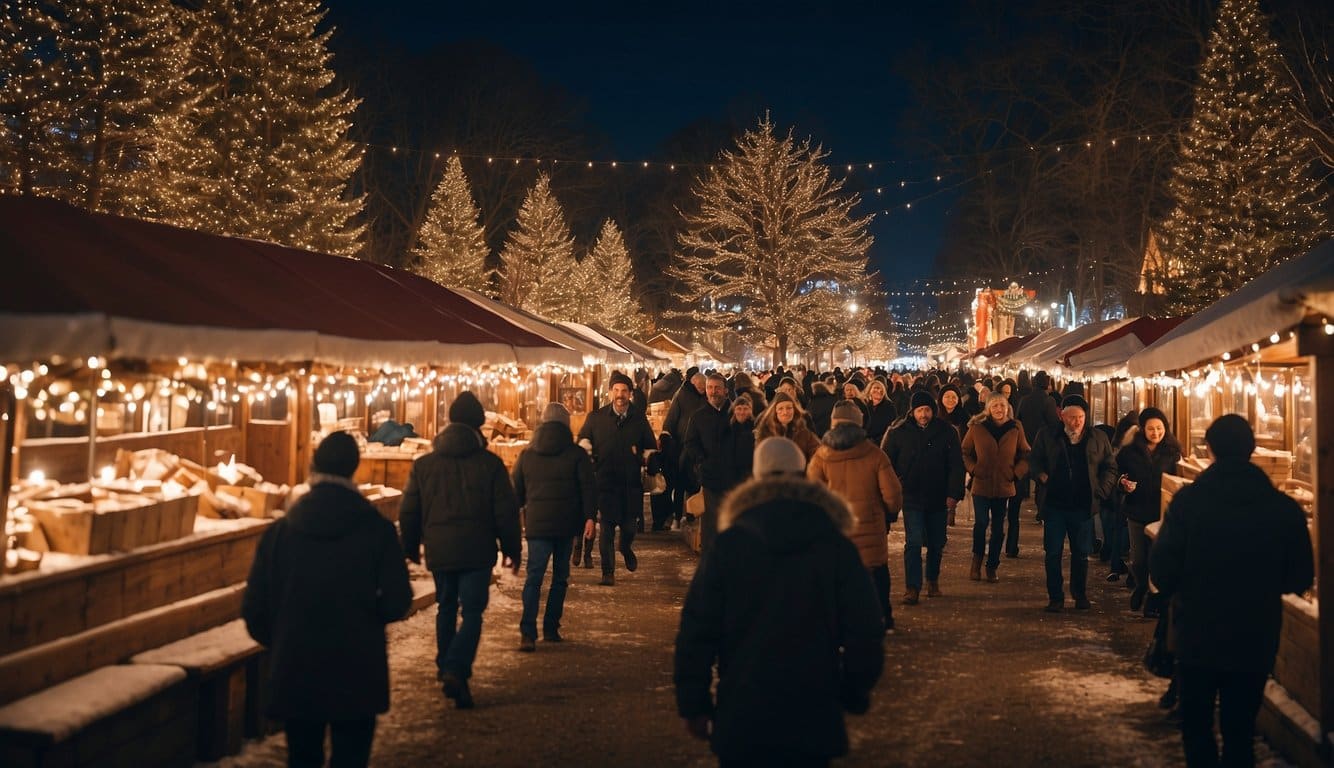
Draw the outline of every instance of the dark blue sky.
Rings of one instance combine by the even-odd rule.
[[[946,57],[961,47],[951,36],[949,2],[896,10],[859,2],[826,7],[792,3],[654,3],[645,8],[548,4],[498,3],[489,8],[448,2],[424,8],[402,0],[327,0],[333,24],[361,36],[418,49],[449,41],[487,40],[530,60],[538,70],[587,103],[591,120],[607,135],[620,160],[644,157],[663,139],[697,118],[732,116],[753,121],[767,108],[779,128],[795,127],[798,137],[810,136],[831,152],[830,163],[861,165],[854,173],[870,187],[884,188],[884,194],[867,193],[862,212],[877,211],[872,261],[890,284],[929,273],[946,222],[952,194],[920,199],[933,190],[936,163],[903,133],[902,118],[911,104],[910,86],[897,71],[906,50],[924,44]]]

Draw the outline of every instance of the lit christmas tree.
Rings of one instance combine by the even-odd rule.
[[[607,219],[603,224],[597,240],[590,251],[580,263],[582,294],[587,299],[577,304],[577,318],[579,322],[596,324],[620,333],[635,333],[641,328],[640,308],[634,292],[635,281],[633,267],[622,234],[613,220]]]
[[[685,287],[679,298],[690,309],[683,313],[699,326],[717,330],[740,330],[754,344],[774,343],[777,363],[784,363],[790,340],[811,334],[802,331],[822,314],[847,303],[831,298],[830,294],[848,295],[866,282],[867,250],[873,241],[867,230],[870,217],[855,218],[850,211],[858,202],[857,196],[841,196],[842,182],[831,178],[828,167],[822,162],[828,154],[807,140],[797,144],[791,133],[777,138],[768,116],[739,139],[736,151],[726,151],[695,188],[698,210],[685,214],[686,229],[679,238],[683,252],[670,271]]]
[[[1324,194],[1310,170],[1314,155],[1306,137],[1298,129],[1290,88],[1282,74],[1281,53],[1267,31],[1267,22],[1255,0],[1222,0],[1196,88],[1194,110],[1170,188],[1176,206],[1160,227],[1163,264],[1157,276],[1166,288],[1168,310],[1183,315],[1200,310],[1321,239],[1327,231]]]
[[[479,220],[479,210],[475,204],[459,158],[455,156],[449,159],[442,179],[434,192],[429,210],[419,233],[417,246],[413,249],[414,271],[447,287],[461,287],[485,293],[489,290],[490,274],[485,263],[488,252]]]
[[[512,306],[531,311],[553,320],[570,320],[576,317],[575,304],[588,298],[580,296],[578,290],[578,266],[573,254],[573,243],[560,206],[551,191],[549,177],[543,172],[528,194],[518,214],[516,228],[511,232],[501,253],[500,286],[499,299]]]
[[[180,157],[161,158],[168,180],[155,203],[167,221],[215,233],[250,237],[334,254],[355,255],[363,227],[355,222],[364,201],[349,194],[348,183],[361,162],[362,150],[346,138],[356,101],[345,92],[329,92],[334,77],[326,44],[332,32],[316,30],[323,16],[318,0],[202,0],[191,18],[198,26],[190,82],[202,92],[191,118],[191,141]]]
[[[58,23],[33,0],[0,3],[0,192],[28,194],[51,192],[46,187],[54,184],[51,168],[56,165],[59,150],[58,131],[51,130],[67,122],[60,102],[51,94],[59,89],[64,79],[64,62],[56,55],[55,42],[58,36]]]
[[[153,171],[153,154],[159,150],[159,137],[170,135],[168,122],[181,120],[193,101],[187,96],[183,78],[188,60],[189,40],[182,35],[178,19],[183,12],[167,0],[61,0],[49,3],[61,20],[56,43],[66,74],[59,89],[51,89],[48,96],[58,101],[68,129],[58,133],[62,146],[53,158],[63,197],[80,206],[134,216],[144,216],[144,191],[159,182]]]

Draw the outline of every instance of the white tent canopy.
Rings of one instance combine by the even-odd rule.
[[[1302,256],[1293,259],[1271,270],[1196,314],[1172,331],[1130,358],[1126,367],[1131,376],[1152,376],[1160,372],[1184,370],[1298,325],[1311,313],[1334,319],[1334,237]]]

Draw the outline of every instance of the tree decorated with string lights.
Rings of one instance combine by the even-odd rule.
[[[553,320],[572,320],[577,316],[576,304],[588,298],[578,295],[578,265],[574,256],[574,242],[569,232],[562,209],[551,190],[549,177],[542,172],[528,193],[519,212],[515,228],[508,237],[501,253],[499,276],[499,299],[509,305],[533,312]]]
[[[430,208],[419,232],[417,246],[413,249],[414,271],[444,286],[464,288],[480,292],[488,292],[490,283],[490,272],[485,264],[488,252],[479,218],[479,211],[474,202],[467,178],[458,157],[454,156],[448,160],[444,174],[432,197]]]
[[[636,333],[642,326],[639,303],[635,296],[635,277],[632,263],[620,229],[612,219],[606,219],[594,245],[579,264],[581,294],[589,299],[578,303],[576,307],[579,322],[594,324],[622,333]]]
[[[59,124],[62,112],[60,103],[49,94],[59,89],[65,72],[63,61],[56,54],[55,41],[58,35],[58,22],[33,0],[18,0],[0,4],[0,190],[11,193],[31,194],[42,191],[41,184],[57,153],[56,132],[50,129]]]
[[[183,120],[194,101],[184,83],[191,41],[181,30],[184,11],[167,0],[52,0],[48,5],[60,19],[56,44],[65,72],[61,85],[47,94],[58,102],[66,130],[56,132],[60,143],[53,165],[62,198],[87,208],[134,216],[150,214],[146,193],[161,181],[155,171],[159,158],[180,151],[176,141],[184,137]]]
[[[1192,120],[1183,137],[1180,155],[1169,189],[1176,206],[1160,225],[1160,246],[1165,257],[1158,278],[1165,286],[1168,309],[1179,315],[1198,311],[1292,256],[1301,253],[1327,232],[1324,194],[1310,171],[1315,152],[1297,124],[1292,92],[1283,76],[1281,53],[1267,30],[1267,20],[1254,0],[1222,0],[1196,87]]]
[[[333,30],[319,32],[317,27],[324,15],[317,0],[201,0],[190,19],[198,27],[189,81],[202,95],[190,115],[191,141],[177,157],[165,158],[170,173],[155,202],[163,218],[179,225],[215,233],[255,238],[313,250],[344,255],[356,255],[363,226],[357,222],[364,200],[349,193],[349,181],[361,163],[362,150],[347,138],[351,115],[358,103],[345,91],[331,91],[334,76],[327,44]]]
[[[810,327],[832,312],[839,313],[853,292],[865,284],[870,217],[857,218],[851,213],[859,198],[841,194],[843,182],[832,178],[823,161],[829,154],[808,139],[798,143],[790,129],[785,137],[775,135],[774,126],[767,115],[738,139],[735,150],[724,151],[694,188],[697,207],[685,213],[685,228],[679,237],[680,252],[670,270],[683,287],[677,298],[686,308],[675,313],[706,329],[738,331],[753,344],[773,343],[776,363],[784,363],[790,341],[822,335]]]

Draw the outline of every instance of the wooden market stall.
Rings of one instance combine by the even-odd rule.
[[[1127,360],[1126,374],[1176,388],[1177,423],[1185,426],[1178,434],[1193,465],[1202,454],[1204,429],[1218,416],[1230,412],[1245,416],[1255,429],[1258,447],[1255,457],[1279,486],[1305,507],[1310,517],[1317,572],[1316,586],[1308,595],[1284,597],[1284,620],[1274,678],[1268,685],[1259,723],[1268,738],[1303,765],[1329,765],[1334,755],[1334,611],[1321,611],[1319,592],[1324,578],[1334,570],[1334,242],[1329,240],[1305,255],[1286,262],[1190,318]]]
[[[8,273],[0,291],[0,397],[5,439],[0,508],[6,509],[5,566],[0,589],[0,761],[52,759],[95,732],[108,758],[155,765],[237,746],[231,731],[221,746],[206,734],[204,706],[222,707],[223,728],[235,726],[236,695],[255,674],[256,647],[243,632],[219,629],[237,618],[250,559],[271,512],[285,494],[264,490],[250,461],[263,468],[263,479],[292,485],[304,477],[313,443],[331,429],[366,430],[375,394],[437,388],[444,382],[510,375],[520,366],[583,366],[579,354],[503,319],[416,275],[360,261],[89,212],[49,199],[0,197],[0,240],[5,243]],[[216,629],[227,636],[227,665],[209,668],[205,679],[163,667],[126,669],[130,657]],[[126,696],[73,723],[60,719],[59,712],[114,679]],[[204,519],[226,495],[223,487],[234,487],[243,506],[227,509],[240,519]],[[194,717],[199,706],[200,735],[180,728],[169,717]],[[153,729],[173,724],[173,740],[154,740]],[[144,721],[144,711],[163,713],[167,720]]]
[[[1179,434],[1175,420],[1175,388],[1128,375],[1126,364],[1128,359],[1184,322],[1186,318],[1163,318],[1139,317],[1066,352],[1050,372],[1057,377],[1084,381],[1095,423],[1117,424],[1122,416],[1149,406],[1157,407],[1164,411],[1175,434]]]

